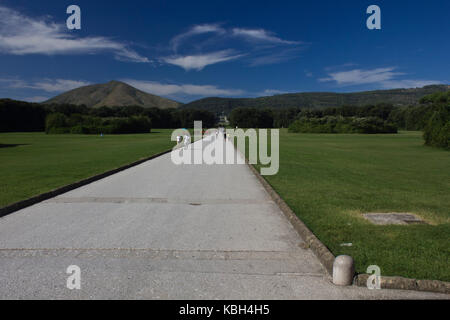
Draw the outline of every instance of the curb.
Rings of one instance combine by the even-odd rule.
[[[49,192],[38,195],[28,199],[17,202],[2,208],[0,208],[0,218],[4,217],[10,214],[25,208],[49,199],[86,185],[109,176],[125,170],[143,163],[163,155],[171,152],[173,150],[171,149],[142,159],[109,171],[93,176],[71,184],[58,188]]]
[[[410,290],[419,291],[432,292],[437,293],[450,294],[450,282],[447,282],[435,280],[419,280],[401,277],[388,277],[380,276],[381,284],[381,288],[384,289]],[[366,274],[358,274],[354,280],[354,284],[361,287],[366,287],[368,278],[372,275]]]
[[[272,198],[279,207],[307,245],[313,252],[332,277],[333,273],[333,265],[335,257],[331,252],[298,217],[280,196],[260,173],[254,166],[248,163],[248,159],[245,158],[247,165],[261,183]],[[400,277],[387,277],[381,276],[381,289],[409,290],[439,293],[450,294],[450,282],[434,280],[419,280]],[[353,284],[360,287],[367,287],[367,281],[370,275],[368,274],[359,274],[355,276]]]

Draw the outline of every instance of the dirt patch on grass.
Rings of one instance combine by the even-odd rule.
[[[418,216],[411,213],[398,213],[393,212],[389,213],[366,213],[362,216],[373,224],[380,225],[401,225],[424,224],[429,224]]]
[[[448,219],[444,219],[441,217],[437,217],[433,214],[428,212],[427,213],[407,212],[385,212],[381,211],[368,212],[364,212],[360,210],[346,210],[344,213],[354,218],[369,224],[376,225],[401,225],[408,226],[406,225],[424,224],[428,225],[435,226],[446,223],[448,223]]]

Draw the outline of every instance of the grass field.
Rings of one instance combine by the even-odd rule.
[[[147,134],[123,135],[111,135],[102,137],[95,135],[47,135],[43,133],[0,133],[0,207],[25,199],[33,196],[121,166],[151,155],[170,149],[173,144],[170,140],[171,130],[154,129],[155,133]]]
[[[402,132],[397,135],[343,135],[321,134],[292,134],[282,130],[280,137],[280,170],[278,175],[265,177],[296,213],[335,255],[346,254],[355,257],[357,272],[364,273],[369,265],[379,265],[384,276],[394,275],[422,279],[450,280],[450,152],[424,146],[420,132]],[[366,212],[409,212],[417,214],[427,221],[430,225],[384,226],[372,225],[360,215]],[[345,243],[352,243],[351,247],[340,246]]]

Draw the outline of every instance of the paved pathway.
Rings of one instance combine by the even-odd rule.
[[[0,219],[0,299],[7,299],[101,299],[323,299],[450,298],[444,295],[394,290],[370,291],[364,288],[349,287],[343,288],[332,285],[324,269],[310,250],[301,249],[302,241],[295,231],[252,173],[245,165],[173,165],[168,154]],[[82,289],[71,291],[66,288],[66,267],[77,264],[81,269]],[[225,149],[231,151],[234,147],[228,142]],[[192,147],[199,148],[198,141]]]

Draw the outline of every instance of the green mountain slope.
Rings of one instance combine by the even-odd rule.
[[[128,106],[157,107],[163,109],[172,108],[176,108],[182,105],[178,102],[141,91],[125,83],[117,81],[111,81],[105,84],[98,84],[81,87],[64,93],[44,102],[44,104],[67,104],[84,105],[95,108],[105,106]]]
[[[335,107],[345,105],[360,105],[375,104],[383,102],[398,105],[413,105],[418,103],[420,99],[426,95],[437,92],[450,91],[450,85],[432,85],[421,88],[384,90],[349,93],[318,92],[285,94],[266,97],[252,98],[206,98],[194,101],[181,106],[181,108],[192,108],[208,110],[216,113],[223,112],[228,113],[233,109],[238,107],[275,108],[287,108],[291,107],[312,108],[320,108]]]

